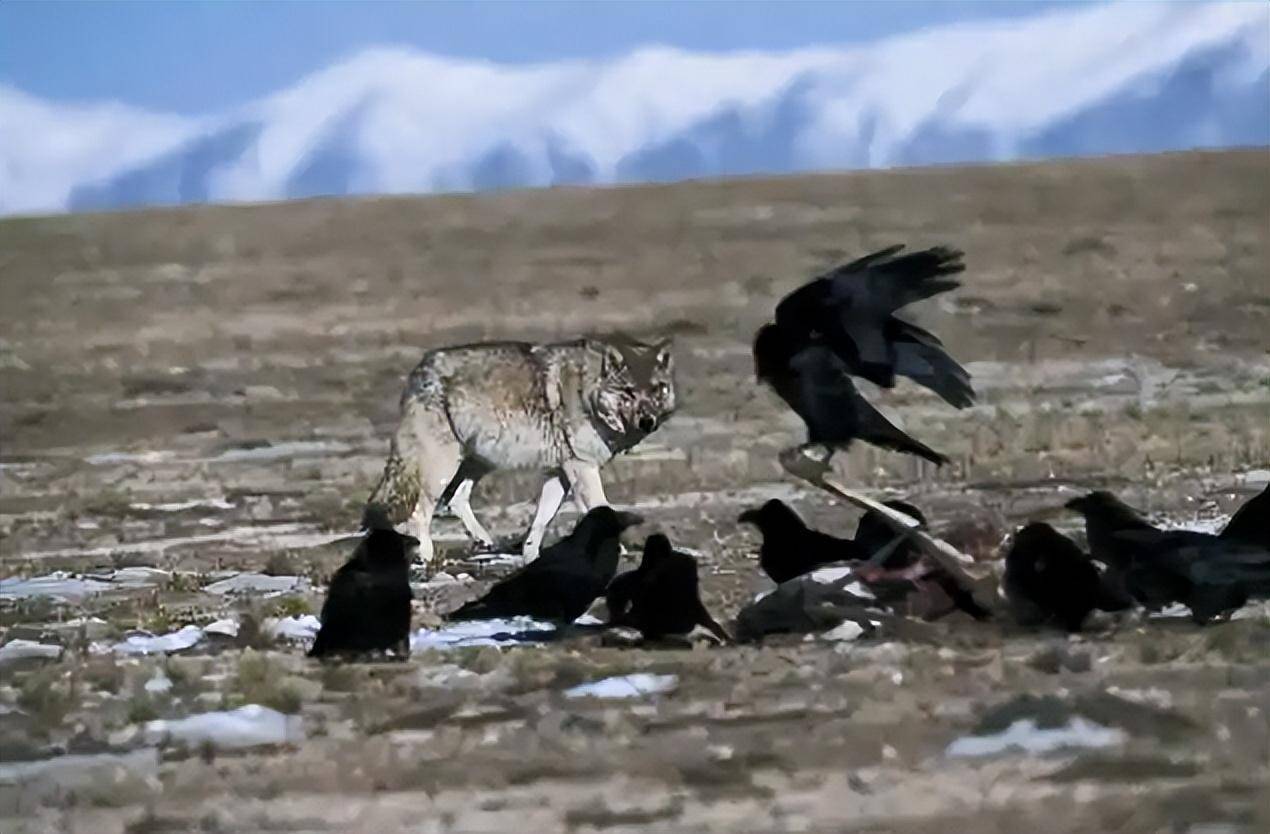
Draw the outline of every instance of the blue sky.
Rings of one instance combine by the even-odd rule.
[[[843,2],[538,2],[44,2],[9,0],[0,3],[0,82],[54,101],[112,99],[151,109],[194,114],[230,108],[290,84],[306,74],[369,46],[402,45],[453,56],[517,62],[612,55],[651,42],[697,50],[778,49],[869,41],[891,34],[949,22],[1023,16],[1060,4],[1038,0],[1007,2],[924,2],[893,0]]]

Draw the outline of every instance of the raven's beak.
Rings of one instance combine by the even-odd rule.
[[[749,509],[740,514],[737,519],[738,523],[750,523],[757,526],[759,524],[760,514],[758,510],[754,509]]]
[[[1064,503],[1064,507],[1079,512],[1083,512],[1086,506],[1084,496],[1073,498]]]
[[[623,529],[643,524],[645,520],[642,516],[632,512],[621,511],[617,513],[619,523]]]

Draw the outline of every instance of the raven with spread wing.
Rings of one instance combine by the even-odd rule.
[[[800,451],[820,446],[824,461],[834,449],[844,449],[857,439],[891,450],[915,455],[940,465],[947,458],[897,428],[862,396],[850,377],[860,377],[887,389],[894,387],[897,376],[905,376],[931,390],[956,408],[964,408],[975,400],[968,372],[949,355],[936,335],[893,315],[899,308],[956,288],[960,283],[949,277],[964,270],[961,251],[939,247],[901,255],[902,246],[892,246],[827,272],[786,296],[776,307],[775,322],[762,326],[756,336],[753,350],[757,377],[768,384],[806,423],[809,438]]]

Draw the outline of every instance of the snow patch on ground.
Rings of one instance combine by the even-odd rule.
[[[448,649],[475,646],[502,646],[511,643],[537,642],[528,636],[536,632],[549,632],[555,629],[554,624],[526,617],[451,622],[437,629],[420,629],[411,636],[410,645],[412,652],[429,649]]]
[[[177,652],[190,648],[202,641],[205,635],[203,629],[194,625],[186,625],[179,630],[161,635],[146,633],[133,634],[110,647],[116,654],[133,655],[163,654]]]
[[[946,749],[946,755],[953,757],[977,757],[997,755],[1008,752],[1020,752],[1032,754],[1042,754],[1070,748],[1084,748],[1097,749],[1115,746],[1127,742],[1127,736],[1121,729],[1104,727],[1079,716],[1074,716],[1064,726],[1052,728],[1038,728],[1034,719],[1022,719],[1014,722],[1004,731],[990,735],[961,737],[952,742]]]
[[[573,687],[565,691],[565,696],[569,698],[590,697],[609,699],[634,698],[670,692],[678,687],[678,677],[674,675],[658,675],[646,673],[635,673],[628,675],[611,677]]]
[[[255,704],[250,704],[231,711],[203,713],[179,719],[150,721],[144,726],[147,742],[153,744],[173,743],[195,746],[207,744],[219,749],[240,749],[268,745],[298,743],[304,739],[303,725],[299,716],[286,715],[275,710]]]
[[[61,656],[63,649],[60,645],[46,644],[24,639],[18,638],[10,641],[0,648],[0,666],[10,663],[33,658],[46,659],[56,659]]]
[[[283,618],[267,618],[262,624],[264,632],[273,639],[291,642],[310,642],[315,639],[317,634],[321,627],[321,622],[317,617],[311,614],[296,616],[291,616]]]
[[[202,590],[208,593],[229,595],[238,594],[261,594],[267,597],[290,592],[307,590],[309,584],[307,578],[296,576],[272,576],[255,573],[240,573],[207,585]]]

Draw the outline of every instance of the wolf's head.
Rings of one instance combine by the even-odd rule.
[[[617,435],[618,444],[622,449],[629,448],[657,429],[670,416],[676,406],[673,357],[670,340],[666,339],[650,344],[623,337],[608,337],[601,342],[603,354],[599,380],[591,400],[595,416]]]

